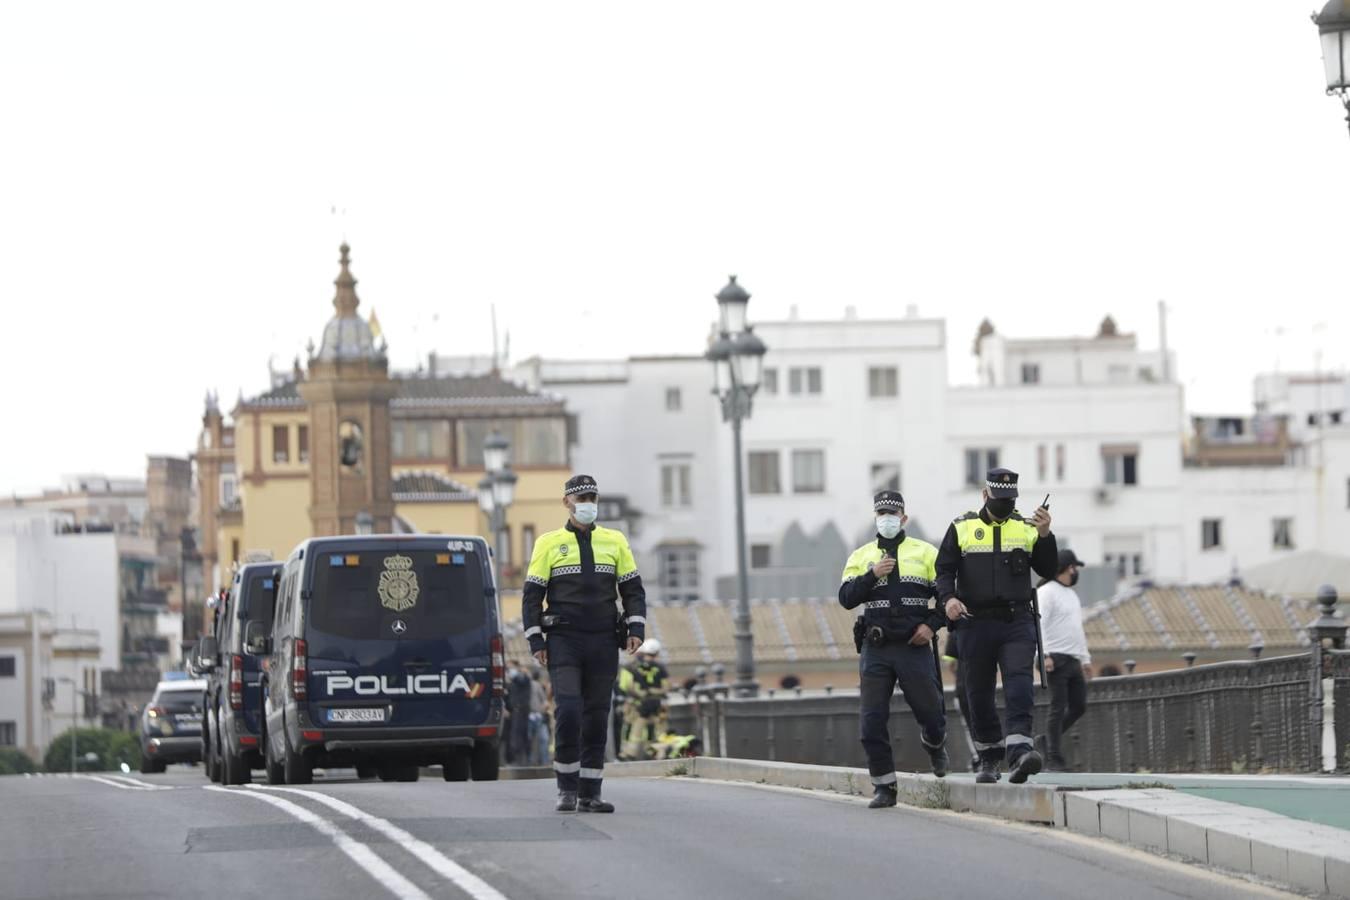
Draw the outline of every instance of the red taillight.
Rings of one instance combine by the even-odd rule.
[[[163,707],[156,706],[148,708],[147,715],[150,718],[155,718],[167,716],[167,712]]]
[[[292,695],[297,699],[304,699],[307,695],[307,645],[304,639],[295,639],[294,644],[292,679]]]
[[[490,641],[493,694],[493,698],[502,698],[505,693],[505,668],[504,645],[502,637],[498,634],[493,636]]]
[[[258,746],[258,738],[254,736],[240,736],[239,740],[240,746]]]
[[[323,738],[322,732],[317,730],[306,730],[301,732],[302,738],[307,741],[321,741]]]
[[[497,730],[496,726],[482,726],[477,729],[476,736],[481,737],[488,737],[497,735]]]
[[[231,710],[242,710],[243,706],[242,696],[243,680],[243,657],[239,655],[232,655],[229,682],[229,698]]]

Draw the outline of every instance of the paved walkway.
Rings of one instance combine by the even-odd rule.
[[[1089,789],[1109,789],[1130,786],[1155,786],[1165,784],[1188,794],[1270,811],[1289,817],[1350,830],[1350,778],[1334,776],[1262,775],[1217,775],[1044,773],[1031,779],[1036,784],[1054,784]]]

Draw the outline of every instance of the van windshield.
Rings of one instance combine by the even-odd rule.
[[[246,585],[247,607],[247,620],[251,622],[261,622],[267,632],[271,630],[278,579],[272,573],[257,573],[250,576]]]
[[[462,551],[395,550],[390,551],[342,553],[326,552],[315,557],[312,593],[309,603],[309,625],[316,630],[336,636],[352,638],[375,638],[387,634],[382,625],[390,617],[405,620],[408,638],[442,638],[487,626],[487,606],[479,561],[475,553]]]

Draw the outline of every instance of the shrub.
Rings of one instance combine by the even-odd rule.
[[[40,771],[40,767],[26,754],[16,748],[8,747],[0,747],[0,775],[29,773]]]
[[[135,736],[131,733],[99,728],[80,728],[76,732],[77,771],[107,771],[119,769],[123,763],[134,768],[139,763],[139,747]],[[48,772],[70,772],[71,731],[67,730],[52,741],[44,757],[44,766]],[[95,754],[95,759],[88,759],[87,754]]]

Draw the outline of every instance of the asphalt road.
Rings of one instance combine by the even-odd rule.
[[[950,897],[1043,900],[1054,898],[1234,898],[1278,896],[1274,891],[1101,842],[1038,828],[946,812],[907,809],[872,811],[859,799],[690,779],[610,779],[604,792],[619,808],[615,815],[555,814],[550,781],[445,784],[438,777],[411,784],[325,780],[300,788],[209,788],[200,768],[174,767],[164,775],[0,777],[0,898],[261,896],[334,897],[615,898],[698,900],[702,898]]]

